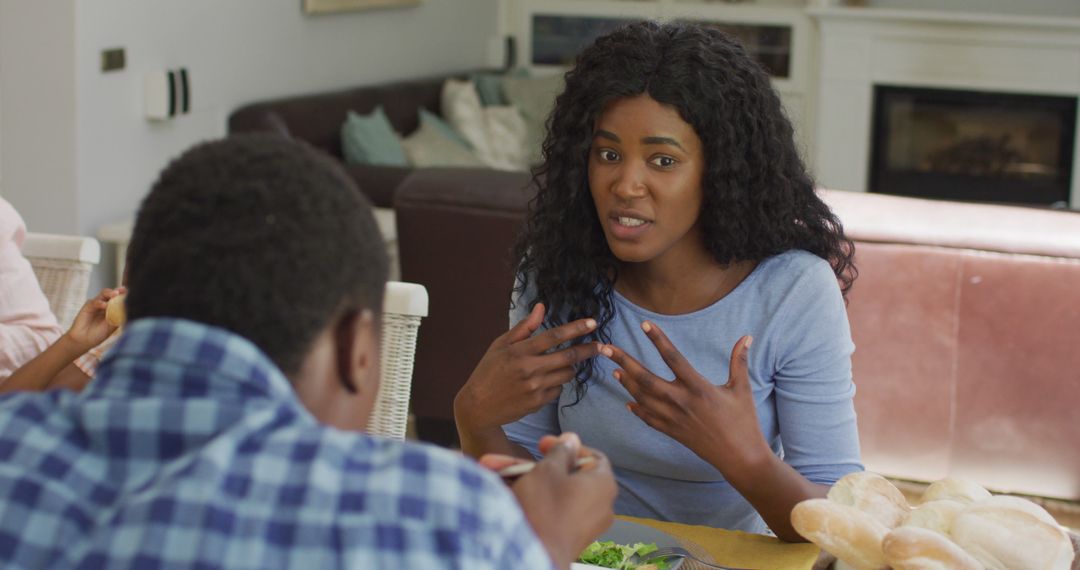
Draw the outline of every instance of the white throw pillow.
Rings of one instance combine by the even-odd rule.
[[[488,138],[496,164],[494,167],[506,170],[527,170],[529,165],[527,143],[529,133],[527,123],[515,106],[488,106],[483,109],[485,122],[487,127]]]
[[[414,167],[480,167],[485,166],[471,151],[449,137],[431,122],[424,122],[415,132],[401,141],[402,148],[409,164]]]
[[[562,74],[550,74],[537,76],[518,76],[508,75],[503,78],[501,83],[504,94],[509,103],[517,107],[524,117],[528,130],[526,145],[528,156],[527,163],[538,164],[542,159],[542,143],[546,134],[545,123],[554,106],[555,99],[564,90],[564,80]]]
[[[483,107],[474,84],[470,81],[462,81],[451,79],[444,83],[441,98],[442,115],[471,145],[477,158],[485,165],[499,170],[524,170],[527,166],[525,145],[527,126],[514,108],[505,106]]]

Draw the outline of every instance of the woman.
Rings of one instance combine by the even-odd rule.
[[[765,72],[733,40],[713,28],[690,24],[638,23],[602,37],[580,55],[551,116],[532,211],[516,249],[521,271],[511,317],[516,326],[494,342],[454,402],[463,450],[474,456],[491,452],[530,458],[538,454],[531,444],[544,434],[572,430],[611,459],[621,488],[616,513],[759,532],[767,526],[784,540],[802,540],[789,525],[790,508],[803,499],[823,496],[831,483],[860,466],[849,356],[853,351],[842,294],[854,281],[853,248],[833,214],[819,198],[794,146],[792,129]]]

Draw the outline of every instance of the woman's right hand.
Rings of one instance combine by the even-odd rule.
[[[563,385],[575,377],[575,365],[599,354],[599,343],[585,343],[557,350],[552,350],[561,345],[596,330],[596,320],[589,318],[571,322],[533,336],[544,321],[545,306],[538,303],[527,317],[493,342],[466,383],[457,394],[454,404],[455,416],[459,426],[476,432],[491,429],[517,420],[539,409],[559,396]]]

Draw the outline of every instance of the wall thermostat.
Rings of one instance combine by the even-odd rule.
[[[151,120],[167,120],[190,112],[191,104],[191,87],[186,67],[173,70],[157,71],[147,74],[144,79],[144,104],[146,117]]]

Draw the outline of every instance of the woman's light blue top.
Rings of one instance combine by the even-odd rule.
[[[623,349],[657,375],[670,379],[674,376],[639,326],[644,319],[657,323],[698,372],[719,386],[727,382],[731,350],[740,337],[749,334],[755,338],[748,355],[750,379],[762,432],[776,454],[812,482],[830,484],[847,473],[862,470],[853,401],[855,391],[851,371],[852,344],[845,306],[834,274],[826,261],[803,250],[792,250],[761,261],[752,273],[733,291],[709,307],[688,314],[666,315],[650,312],[614,292],[615,316],[608,326],[611,343]],[[612,376],[616,364],[602,356],[597,358],[586,396],[574,406],[573,382],[565,385],[559,400],[504,428],[509,438],[537,455],[536,442],[543,434],[576,431],[586,445],[602,450],[612,461],[620,489],[615,512],[620,514],[763,533],[765,525],[752,506],[722,477],[721,472],[679,443],[645,424],[625,408],[631,396]],[[525,317],[532,292],[524,293],[510,313],[511,325]]]

